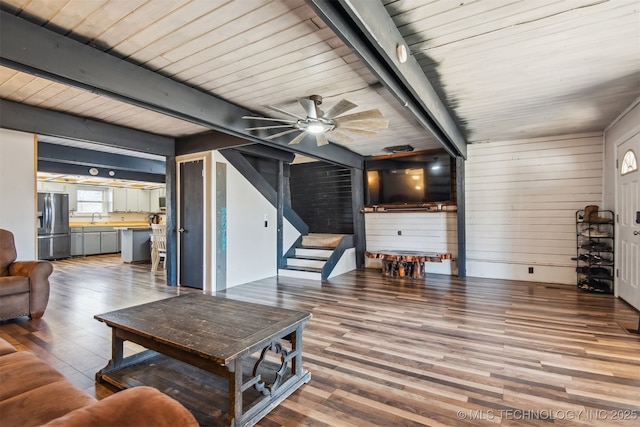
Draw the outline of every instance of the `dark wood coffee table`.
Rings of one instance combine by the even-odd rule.
[[[303,384],[310,381],[311,374],[302,368],[302,336],[304,325],[312,317],[310,313],[296,311],[201,294],[188,294],[94,316],[112,328],[112,356],[108,365],[96,374],[96,381],[104,381],[122,389],[141,384],[146,380],[152,383],[161,375],[167,384],[168,372],[182,372],[175,364],[182,366],[192,382],[206,384],[205,396],[226,396],[226,408],[211,409],[226,426],[252,426]],[[137,343],[149,350],[124,358],[124,341]],[[227,392],[215,391],[218,386]]]

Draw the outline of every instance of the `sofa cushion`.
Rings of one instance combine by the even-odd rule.
[[[150,387],[141,386],[119,392],[99,401],[74,386],[60,373],[33,353],[18,351],[6,341],[0,338],[0,426],[5,427],[59,426],[70,427],[101,426],[126,427],[154,426],[159,427],[198,427],[198,423],[190,411],[168,395]]]
[[[42,386],[57,381],[61,381],[66,380],[64,376],[47,364],[34,354],[27,352],[16,352],[0,357],[0,391],[0,402]]]
[[[174,399],[153,388],[146,386],[139,386],[120,391],[92,405],[78,409],[48,423],[44,427],[75,427],[98,426],[136,427],[142,426],[165,427],[198,427],[199,425],[191,412]]]
[[[30,283],[28,277],[18,276],[5,276],[0,278],[0,297],[5,296],[12,295],[20,293],[28,293],[30,290]]]
[[[64,379],[34,389],[17,395],[5,400],[0,401],[0,417],[3,427],[33,427],[45,424],[70,412],[96,402],[94,398],[83,392]]]
[[[0,229],[0,277],[8,275],[8,269],[9,265],[15,261],[17,257],[17,252],[15,248],[14,239],[13,234],[7,230]]]

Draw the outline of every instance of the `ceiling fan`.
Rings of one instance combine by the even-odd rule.
[[[306,117],[302,117],[273,106],[267,107],[292,119],[286,119],[250,116],[243,116],[243,119],[254,120],[260,120],[277,122],[282,124],[246,128],[246,130],[260,130],[287,129],[264,138],[269,140],[296,132],[301,132],[294,139],[290,141],[289,145],[300,143],[307,134],[314,134],[318,146],[327,145],[330,138],[333,142],[344,143],[349,143],[359,136],[364,137],[375,136],[378,129],[387,129],[389,122],[377,108],[347,115],[343,115],[358,106],[344,99],[343,99],[325,112],[318,107],[322,104],[322,97],[318,95],[312,95],[307,98],[297,98],[306,113]]]

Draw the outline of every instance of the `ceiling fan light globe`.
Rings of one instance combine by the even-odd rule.
[[[314,124],[309,124],[306,130],[310,133],[315,134],[319,134],[324,132],[325,131],[325,127],[324,125],[319,123],[318,124],[312,123]]]

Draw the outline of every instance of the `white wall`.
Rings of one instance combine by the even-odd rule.
[[[402,250],[450,253],[455,259],[445,261],[441,263],[425,263],[425,272],[429,273],[452,274],[457,274],[457,212],[403,212],[365,213],[366,250],[373,252],[379,250]],[[381,268],[381,260],[365,257],[365,268]],[[399,236],[398,231],[402,232]]]
[[[603,136],[599,133],[549,137],[527,140],[497,142],[470,145],[465,169],[467,252],[467,272],[469,276],[572,284],[576,283],[575,262],[570,259],[576,255],[575,212],[591,204],[603,206],[602,184],[603,180]],[[534,274],[528,274],[528,267],[534,267]]]
[[[14,235],[17,253],[19,260],[37,260],[36,229],[36,143],[34,135],[0,128],[0,228],[10,230]]]
[[[214,152],[214,161],[227,163],[227,269],[226,273],[227,281],[227,288],[253,281],[277,275],[277,209],[254,187],[218,152]],[[299,235],[292,232],[293,227],[285,219],[285,240],[284,245],[288,250],[287,241],[295,241]],[[266,214],[267,227],[264,226]]]

